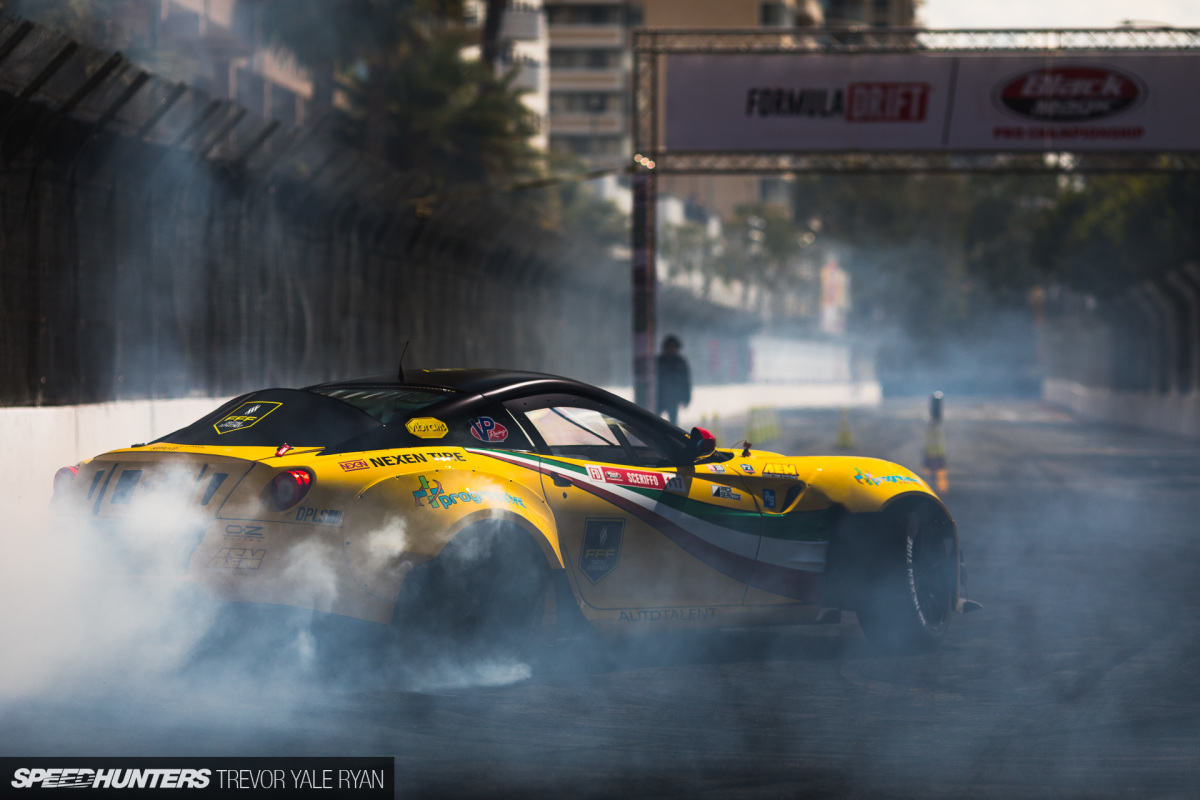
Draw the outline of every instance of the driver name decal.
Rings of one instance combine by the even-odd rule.
[[[580,569],[593,585],[615,570],[618,563],[623,536],[624,519],[590,519],[586,521],[579,565]]]
[[[237,409],[213,425],[218,435],[246,429],[252,426],[283,404],[278,402],[269,402],[255,401],[241,404]]]

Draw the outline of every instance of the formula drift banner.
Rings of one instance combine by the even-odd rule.
[[[93,792],[105,797],[144,799],[166,797],[234,797],[251,798],[265,794],[275,797],[353,798],[360,800],[394,797],[394,760],[390,758],[302,758],[288,757],[82,758],[0,758],[0,797],[42,796],[45,789],[75,789],[71,797],[84,797]]]
[[[665,147],[675,152],[1025,151],[1029,150],[1176,151],[1200,150],[1200,110],[1191,76],[1200,75],[1200,54],[1130,54],[1071,52],[1048,56],[923,53],[873,55],[765,54],[686,54],[666,56]]]

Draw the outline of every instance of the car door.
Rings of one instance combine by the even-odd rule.
[[[677,609],[684,619],[707,617],[720,607],[742,604],[759,543],[760,515],[755,500],[735,473],[718,468],[671,465],[655,441],[654,432],[598,401],[562,394],[510,401],[509,409],[520,415],[539,449],[544,493],[555,517],[567,567],[579,595],[591,609],[606,610]]]

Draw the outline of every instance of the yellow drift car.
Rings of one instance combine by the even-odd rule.
[[[890,649],[929,647],[943,637],[953,613],[977,606],[963,597],[958,537],[949,512],[921,478],[897,464],[858,457],[793,457],[745,448],[721,450],[703,428],[686,433],[630,402],[578,381],[537,373],[468,369],[411,371],[401,379],[380,376],[295,389],[269,389],[240,396],[204,418],[155,442],[110,452],[56,475],[56,504],[60,511],[87,516],[98,528],[118,528],[142,507],[190,521],[189,535],[170,534],[187,578],[218,600],[291,606],[469,640],[526,643],[572,636],[590,627],[610,634],[768,624],[837,622],[843,610],[853,610],[869,639]]]

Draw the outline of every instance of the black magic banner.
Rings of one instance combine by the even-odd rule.
[[[0,758],[0,798],[31,797],[49,789],[78,789],[72,797],[87,797],[88,793],[117,798],[241,797],[252,798],[261,796],[343,798],[362,800],[394,797],[394,761],[391,757],[305,758],[290,757],[82,758]]]

